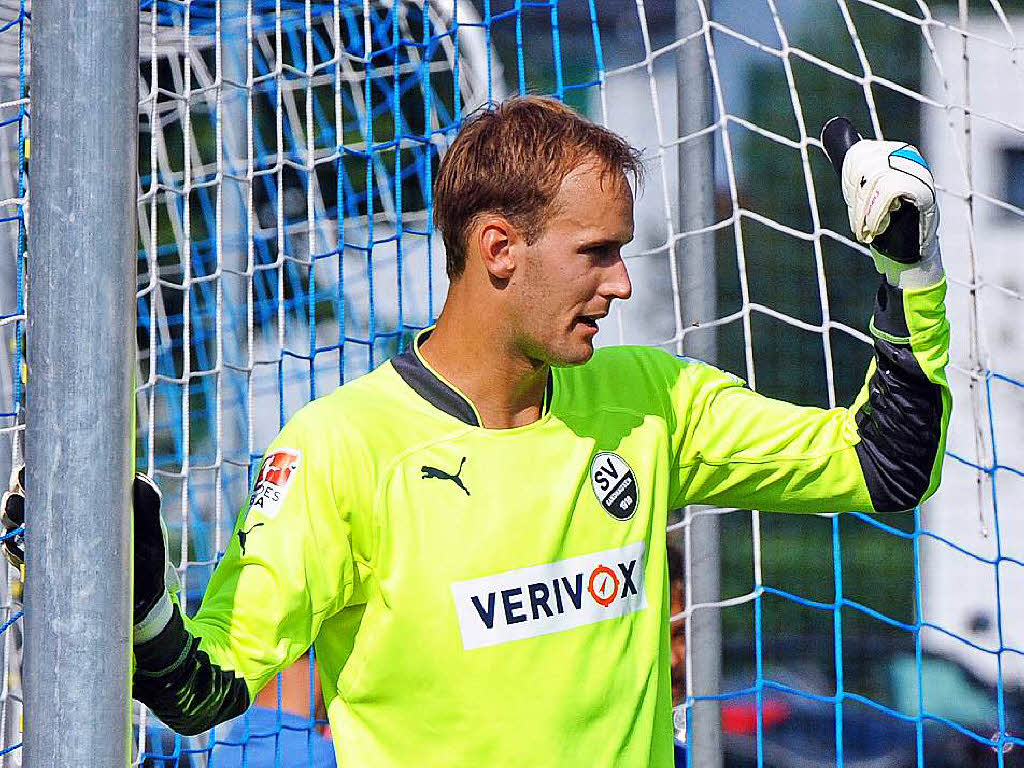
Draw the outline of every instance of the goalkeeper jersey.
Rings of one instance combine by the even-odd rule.
[[[160,636],[136,648],[135,694],[177,730],[194,733],[241,711],[274,674],[314,644],[338,761],[342,768],[497,766],[667,768],[673,764],[665,512],[691,502],[787,512],[911,509],[937,486],[951,401],[944,373],[948,347],[943,285],[906,293],[883,284],[874,320],[875,357],[854,407],[822,410],[768,399],[745,388],[741,380],[704,364],[648,348],[601,348],[584,366],[552,369],[542,418],[526,426],[502,430],[484,429],[472,403],[427,364],[415,348],[299,411],[269,447],[232,539],[195,618],[182,620],[179,609]]]

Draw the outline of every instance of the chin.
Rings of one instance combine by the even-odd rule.
[[[549,364],[556,367],[569,367],[581,365],[589,361],[594,353],[594,345],[589,343],[578,345],[574,345],[570,348],[562,349],[557,351],[553,350],[549,356]]]

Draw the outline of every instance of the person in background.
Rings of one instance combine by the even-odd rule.
[[[326,726],[326,715],[319,672],[307,653],[280,673],[280,686],[274,679],[258,693],[252,706],[247,713],[224,724],[217,732],[217,741],[211,753],[208,768],[234,768],[270,766],[277,768],[335,768],[336,762],[329,731]]]
[[[678,616],[685,608],[685,581],[683,557],[678,547],[669,540],[667,550],[670,607],[669,614],[670,621],[669,628],[671,666],[670,671],[672,691],[673,725],[675,734],[674,755],[676,768],[686,768],[686,711],[684,706],[686,697],[686,647],[685,620],[681,618],[673,621],[672,617]]]
[[[671,617],[679,615],[685,608],[685,587],[683,559],[681,552],[674,544],[668,543],[667,549],[670,606],[670,628],[672,699],[673,708],[685,703],[686,693],[686,649],[685,620],[681,618],[671,622]]]

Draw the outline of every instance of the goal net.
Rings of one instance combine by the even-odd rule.
[[[709,764],[693,720],[710,701],[724,760],[764,765],[1011,765],[1024,747],[1024,530],[1018,510],[1024,494],[1024,338],[1019,324],[1024,276],[1017,255],[1024,227],[1024,3],[993,0],[770,0],[613,3],[609,0],[366,0],[143,0],[140,35],[137,464],[159,481],[188,613],[193,612],[233,529],[240,502],[269,440],[300,406],[383,363],[437,316],[446,290],[443,244],[433,231],[431,178],[465,114],[512,93],[551,93],[645,149],[648,181],[636,205],[636,238],[627,251],[635,298],[616,305],[597,339],[603,344],[636,343],[712,358],[764,394],[824,407],[851,403],[871,354],[867,325],[878,279],[864,250],[851,239],[837,180],[816,139],[826,118],[845,114],[865,136],[909,140],[921,148],[937,179],[953,341],[949,374],[955,402],[942,488],[914,514],[798,517],[702,508],[670,515],[670,541],[682,552],[684,601],[673,620],[686,626],[688,663],[676,669],[678,735],[694,765]],[[5,459],[19,459],[30,148],[28,3],[0,0],[0,423]],[[313,659],[308,656],[262,693],[251,713],[195,738],[177,737],[142,710],[134,716],[138,765],[333,765]],[[0,596],[4,666],[0,697],[0,765],[20,765],[20,576],[12,570]],[[680,199],[709,184],[713,217],[702,227],[684,226]],[[693,178],[679,155],[713,137],[714,176]],[[682,60],[695,52],[711,76],[707,93],[687,86]],[[692,661],[709,643],[722,675],[707,677]],[[694,242],[713,238],[713,250],[697,271],[686,259]],[[709,569],[720,576],[715,595],[694,590]],[[685,119],[710,100],[706,126]],[[680,8],[697,20],[692,30],[676,22]],[[722,633],[696,631],[700,618]]]

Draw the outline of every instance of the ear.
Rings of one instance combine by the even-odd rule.
[[[480,222],[477,237],[482,261],[489,274],[494,278],[505,281],[511,278],[515,268],[514,248],[522,239],[518,231],[505,217],[495,215],[486,217]]]

